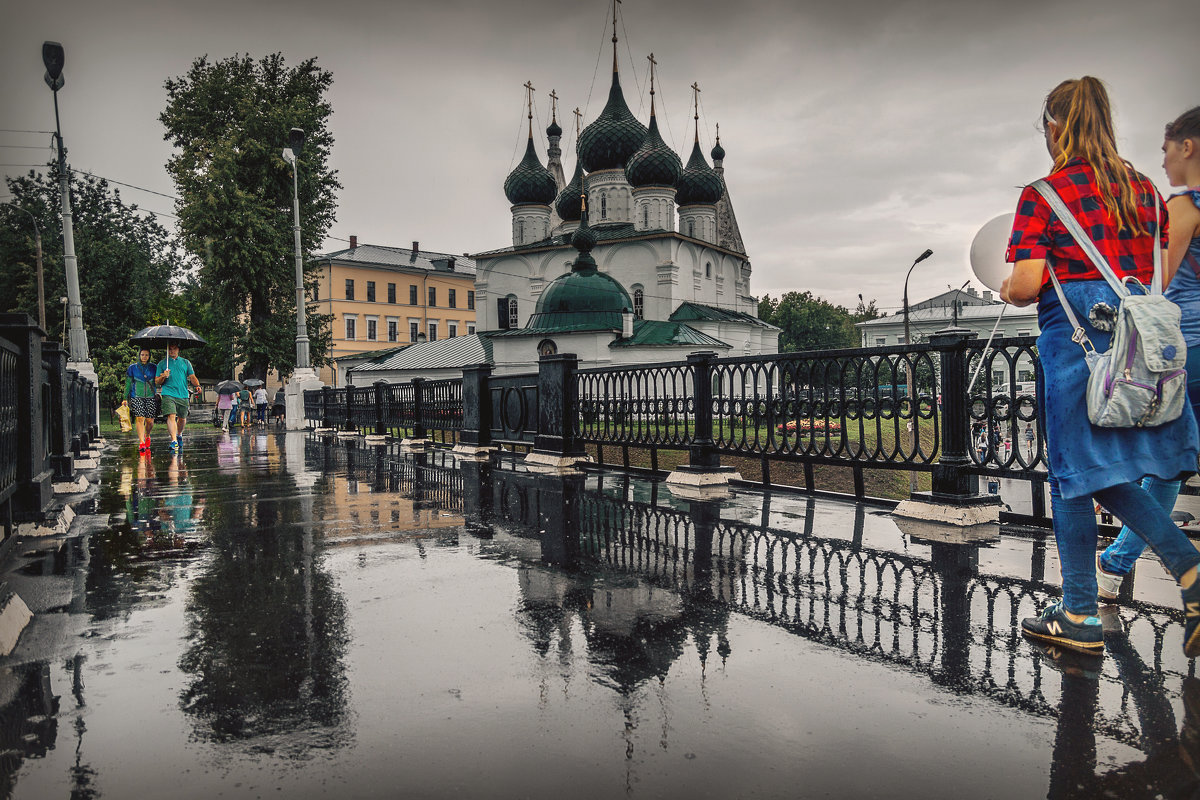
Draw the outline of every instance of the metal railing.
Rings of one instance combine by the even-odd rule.
[[[564,457],[583,457],[589,446],[603,465],[605,447],[621,449],[621,466],[630,467],[630,447],[648,450],[651,471],[658,471],[661,451],[675,451],[672,458],[698,470],[717,469],[730,460],[737,467],[758,466],[763,484],[771,484],[772,463],[801,464],[803,475],[791,479],[809,493],[817,491],[814,467],[846,468],[853,475],[853,497],[867,499],[866,470],[909,471],[937,495],[964,496],[999,487],[1000,478],[1026,482],[1030,494],[1001,519],[1047,525],[1045,448],[1036,391],[1040,368],[1034,336],[1000,339],[987,348],[966,331],[952,328],[921,344],[726,358],[700,352],[678,362],[580,369],[575,355],[543,356],[537,373],[495,376],[487,365],[464,368],[464,378],[325,390],[320,400],[310,391],[304,407],[311,423],[423,439],[440,430],[443,440],[479,446],[519,446]],[[1022,492],[1006,485],[1006,496]]]

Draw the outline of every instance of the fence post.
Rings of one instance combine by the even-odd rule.
[[[459,445],[454,448],[454,452],[466,455],[482,455],[494,449],[491,444],[492,408],[489,381],[493,366],[485,363],[463,367],[462,391],[462,427],[459,434]]]
[[[74,480],[74,462],[71,451],[71,439],[67,421],[67,403],[66,371],[67,352],[56,344],[48,341],[42,343],[43,361],[47,364],[50,387],[50,413],[52,417],[50,450],[55,482],[69,482]]]
[[[331,386],[322,386],[322,411],[321,428],[328,428],[332,427],[332,422],[330,410],[332,390]]]
[[[426,439],[427,433],[423,423],[424,413],[423,405],[424,401],[423,385],[426,379],[420,378],[412,378],[411,383],[413,392],[412,411],[412,422],[411,437],[403,440],[401,444],[413,449],[423,449],[427,444]]]
[[[579,360],[575,354],[564,353],[542,356],[539,360],[538,395],[538,429],[533,449],[524,461],[528,464],[559,469],[567,469],[588,458],[578,441],[577,430],[578,409],[576,375]]]
[[[960,328],[948,328],[935,333],[929,340],[940,356],[942,385],[942,410],[940,452],[939,461],[932,466],[932,492],[915,492],[897,507],[895,515],[960,525],[972,525],[998,521],[1000,497],[996,495],[979,495],[977,489],[977,478],[970,470],[972,464],[968,454],[970,422],[967,391],[969,379],[965,343],[977,334]]]
[[[351,383],[347,383],[345,390],[345,414],[343,423],[345,431],[355,431],[352,412],[354,391],[356,387]]]
[[[741,476],[730,467],[723,467],[713,439],[713,362],[717,355],[709,350],[688,355],[687,361],[692,373],[692,388],[694,403],[692,434],[689,446],[689,463],[674,470],[668,477],[666,482],[673,487],[674,492],[690,499],[714,499],[728,491],[729,480],[740,480]]]
[[[12,516],[15,521],[39,521],[51,502],[53,472],[48,456],[46,415],[51,412],[52,405],[44,393],[44,370],[41,347],[44,333],[27,314],[0,314],[0,336],[13,344],[19,351],[16,357],[15,391],[16,451],[16,491],[12,499]]]
[[[375,409],[375,434],[378,436],[386,436],[386,431],[384,413],[384,402],[383,393],[388,383],[383,380],[378,380],[373,384]]]

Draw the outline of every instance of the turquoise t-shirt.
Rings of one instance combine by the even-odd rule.
[[[180,357],[170,359],[170,375],[161,387],[161,395],[184,400],[189,399],[189,392],[187,382],[187,378],[195,373],[188,359]],[[161,376],[166,370],[169,362],[165,359],[157,365],[157,376]]]

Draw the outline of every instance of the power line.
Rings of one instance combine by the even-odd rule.
[[[82,174],[114,184],[152,194],[177,201],[180,199],[176,196],[167,194],[102,176],[84,170],[68,167],[70,171],[78,174]]]
[[[9,133],[38,134],[48,134],[52,135],[56,132],[45,130],[32,130],[10,129],[0,129],[0,132]]]

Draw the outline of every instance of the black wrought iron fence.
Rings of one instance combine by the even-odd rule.
[[[18,434],[20,422],[18,403],[20,385],[18,372],[20,357],[20,348],[0,338],[0,505],[5,505],[16,489],[19,439]]]
[[[815,491],[814,466],[848,467],[854,477],[853,496],[867,498],[865,470],[911,471],[928,474],[924,485],[945,497],[1000,490],[1002,480],[1024,482],[1024,490],[1005,485],[1006,498],[1018,495],[1008,520],[1046,524],[1045,457],[1036,390],[1040,370],[1034,337],[1004,338],[987,345],[958,329],[937,333],[927,342],[910,345],[727,358],[700,352],[681,362],[580,369],[574,355],[544,356],[537,373],[495,376],[488,365],[466,368],[463,380],[413,381],[382,388],[325,390],[319,414],[322,425],[388,432],[423,439],[440,430],[443,441],[478,446],[522,446],[567,459],[583,457],[590,444],[602,463],[605,446],[621,449],[623,466],[630,466],[629,448],[647,448],[651,470],[658,471],[659,450],[673,450],[695,470],[720,469],[723,458],[750,459],[761,467],[762,482],[770,484],[772,462],[803,464],[803,489]],[[316,396],[305,404],[311,421],[316,421]]]

